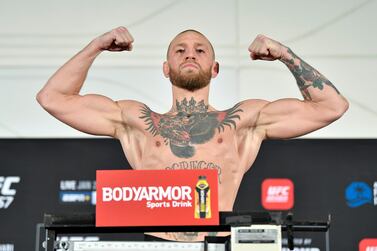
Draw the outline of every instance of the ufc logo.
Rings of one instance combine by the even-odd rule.
[[[275,195],[288,196],[289,194],[290,187],[288,186],[270,186],[268,190],[268,195]]]
[[[16,176],[7,176],[9,177],[0,176],[0,209],[5,209],[9,207],[13,201],[16,193],[16,190],[11,188],[13,183],[19,183],[20,181],[20,177]]]
[[[289,179],[277,178],[271,178],[265,179],[262,183],[262,194],[261,198],[263,207],[268,210],[288,210],[292,208],[294,204],[294,186],[293,182]]]

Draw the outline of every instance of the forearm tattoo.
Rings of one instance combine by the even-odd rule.
[[[198,102],[192,97],[189,101],[185,98],[180,102],[176,100],[177,113],[173,115],[164,115],[153,112],[148,106],[144,105],[141,109],[142,114],[139,118],[143,119],[147,126],[146,130],[153,134],[153,136],[161,135],[164,139],[165,144],[170,146],[171,151],[175,156],[183,158],[189,158],[195,156],[195,149],[194,145],[199,144],[204,144],[213,138],[217,129],[219,133],[225,130],[225,126],[227,126],[231,129],[236,129],[236,120],[240,120],[238,113],[243,112],[242,109],[239,109],[240,103],[229,109],[224,111],[208,111],[208,105],[205,105],[203,100]]]
[[[288,53],[290,56],[289,60],[284,58],[280,61],[284,62],[293,74],[297,82],[299,88],[305,100],[312,100],[310,93],[307,88],[311,87],[316,88],[320,90],[323,90],[325,84],[331,87],[339,94],[340,94],[336,87],[326,78],[315,69],[308,64],[296,55],[288,48]]]

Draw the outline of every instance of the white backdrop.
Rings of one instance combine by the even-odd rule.
[[[201,31],[213,42],[220,65],[220,74],[212,83],[210,101],[217,109],[227,109],[242,99],[257,98],[271,100],[287,97],[301,97],[293,77],[287,68],[280,62],[250,61],[247,48],[256,35],[261,33],[271,37],[290,47],[294,52],[330,79],[340,91],[350,102],[350,109],[340,120],[325,128],[306,136],[312,138],[377,138],[377,109],[375,99],[377,91],[376,75],[377,63],[377,0],[354,0],[305,1],[301,0],[280,1],[233,0],[190,0],[141,0],[137,1],[125,0],[63,0],[0,0],[0,137],[84,137],[91,136],[76,131],[56,120],[44,111],[35,100],[35,95],[55,70],[95,37],[111,29],[121,25],[128,27],[135,39],[133,52],[111,53],[105,52],[94,62],[82,93],[100,93],[115,99],[134,99],[142,101],[158,112],[166,112],[171,106],[171,89],[169,81],[162,76],[162,66],[169,41],[180,31],[191,28]]]

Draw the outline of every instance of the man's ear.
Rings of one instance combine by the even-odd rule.
[[[169,78],[169,73],[170,69],[167,61],[166,60],[163,64],[163,72],[165,77],[168,78]]]
[[[219,71],[219,63],[217,62],[216,61],[212,68],[212,78],[214,78],[218,75]]]

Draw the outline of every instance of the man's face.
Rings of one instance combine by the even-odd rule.
[[[195,32],[189,31],[179,35],[171,42],[167,56],[167,60],[164,64],[164,73],[166,77],[169,77],[172,84],[179,87],[190,91],[194,91],[202,88],[208,85],[212,77],[216,77],[218,66],[214,59],[214,54],[211,46],[208,40],[202,35]]]

